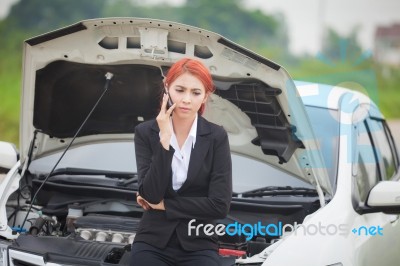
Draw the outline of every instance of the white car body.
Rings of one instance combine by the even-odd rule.
[[[220,35],[183,24],[149,19],[126,18],[90,19],[28,40],[24,43],[24,54],[20,134],[20,159],[10,143],[0,143],[0,168],[9,170],[0,185],[0,265],[74,265],[128,265],[129,250],[125,248],[134,239],[134,232],[128,230],[129,226],[105,228],[112,220],[121,224],[137,223],[139,216],[131,221],[128,214],[141,212],[140,208],[133,207],[135,186],[122,180],[135,174],[132,126],[155,116],[157,86],[151,83],[155,77],[160,82],[166,68],[184,56],[200,59],[211,70],[217,90],[207,104],[205,117],[215,123],[222,125],[228,133],[233,159],[234,194],[229,220],[251,225],[261,218],[262,223],[284,220],[291,224],[302,224],[295,233],[264,237],[264,242],[258,242],[256,235],[250,241],[221,239],[221,247],[246,252],[248,256],[236,259],[237,265],[358,265],[395,265],[400,262],[399,243],[400,227],[398,219],[400,212],[399,158],[389,131],[376,105],[365,95],[342,88],[292,81],[288,73],[279,65],[229,41]],[[77,130],[103,91],[106,72],[113,72],[109,90],[81,131]],[[375,165],[377,179],[367,184],[360,168]],[[376,147],[373,163],[362,161],[369,147]],[[333,126],[333,132],[317,129],[321,121]],[[313,119],[323,110],[322,116],[333,121]],[[104,249],[104,254],[95,255],[89,251]],[[373,144],[363,143],[368,136],[373,136]],[[85,203],[77,209],[63,202],[78,204]],[[43,217],[45,227],[35,227]],[[328,232],[312,232],[317,226]],[[368,133],[361,131],[366,120]],[[224,263],[233,263],[232,256]],[[331,146],[322,141],[333,141]]]
[[[358,156],[357,139],[357,134],[365,134],[369,132],[359,132],[354,126],[366,119],[383,119],[377,108],[368,97],[359,93],[340,88],[332,89],[325,85],[298,83],[297,86],[305,104],[333,110],[345,110],[340,115],[340,122],[339,155],[336,190],[333,198],[325,207],[310,215],[304,220],[303,225],[306,229],[302,228],[294,234],[290,235],[279,243],[276,248],[265,249],[264,254],[255,255],[254,260],[258,257],[266,259],[262,266],[298,265],[397,265],[399,261],[398,247],[400,247],[400,233],[399,216],[397,212],[388,214],[382,212],[364,213],[360,214],[357,210],[355,175],[356,159],[349,156]],[[399,201],[399,170],[396,174],[388,178],[396,181],[381,181],[370,193],[368,200],[368,206],[389,206],[388,201]],[[333,234],[334,231],[339,232],[341,224],[349,234]],[[330,92],[328,97],[318,97],[323,90]],[[349,107],[345,98],[353,100],[353,106]],[[386,185],[386,192],[377,192]],[[316,226],[323,229],[314,234]],[[307,235],[303,230],[309,230]],[[385,205],[380,201],[386,201]],[[351,231],[358,228],[356,232]]]

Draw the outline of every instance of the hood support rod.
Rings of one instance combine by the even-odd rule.
[[[105,94],[108,90],[113,74],[109,72],[105,73],[106,80],[103,93],[100,96],[95,104],[92,108],[89,113],[76,132],[73,138],[63,152],[60,157],[55,164],[52,169],[43,181],[39,188],[38,188],[31,201],[30,205],[23,222],[21,226],[21,230],[23,228],[26,221],[34,203],[39,192],[52,174],[66,153],[71,146],[74,141],[79,134],[83,127],[86,123],[100,102]]]

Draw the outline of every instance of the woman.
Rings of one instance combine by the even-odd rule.
[[[223,128],[209,122],[201,116],[207,99],[214,89],[211,76],[207,68],[197,60],[185,58],[175,63],[169,70],[164,82],[165,89],[160,112],[155,120],[146,121],[138,125],[135,130],[135,143],[136,157],[139,180],[139,193],[136,200],[145,210],[132,247],[131,265],[219,265],[219,258],[217,250],[217,234],[205,234],[203,230],[193,230],[189,232],[189,221],[192,229],[197,224],[215,224],[215,220],[224,218],[227,214],[230,206],[232,186],[231,159],[227,134]],[[174,103],[168,109],[167,105],[169,98]]]

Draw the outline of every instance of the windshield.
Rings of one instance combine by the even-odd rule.
[[[253,190],[260,188],[271,186],[281,186],[302,187],[313,188],[311,185],[299,179],[294,176],[275,168],[270,165],[252,158],[248,158],[237,154],[232,154],[233,192],[237,193],[241,193]]]
[[[89,169],[100,171],[136,173],[135,151],[133,142],[111,142],[107,143],[98,143],[87,145],[83,145],[69,150],[56,169],[61,170],[65,168]],[[263,187],[270,186],[312,187],[311,185],[298,179],[293,176],[274,168],[270,165],[255,159],[236,154],[232,154],[233,176],[233,192],[240,193]],[[34,174],[39,174],[48,173],[52,168],[61,154],[57,153],[32,161],[30,168],[30,172]]]
[[[334,189],[336,186],[337,165],[338,159],[338,144],[340,135],[339,128],[339,114],[337,110],[328,109],[319,107],[309,106],[305,106],[306,111],[310,119],[311,123],[314,133],[319,145],[328,173],[330,181]]]
[[[69,149],[62,160],[60,162],[57,169],[68,168],[75,168],[96,170],[103,171],[123,172],[136,173],[137,171],[136,167],[134,143],[133,144],[133,136],[131,141],[119,141],[103,143],[97,143],[77,146]],[[47,173],[51,170],[61,155],[61,151],[35,160],[33,160],[29,168],[30,172],[34,174]]]
[[[101,143],[94,143],[86,145],[82,145],[69,150],[56,169],[68,168],[89,169],[94,170],[114,172],[137,173],[135,157],[135,150],[132,136],[132,141],[125,141]],[[313,186],[297,178],[296,177],[259,160],[232,153],[233,179],[233,192],[237,193],[241,193],[265,187],[272,186],[282,187],[289,186],[295,188],[313,188]],[[327,168],[331,182],[334,186],[336,179],[338,146],[339,126],[335,117],[338,112],[322,108],[305,106],[320,146]],[[56,153],[32,161],[29,169],[31,173],[36,174],[48,173],[52,168],[62,153]]]

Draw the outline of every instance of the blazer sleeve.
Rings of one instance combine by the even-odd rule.
[[[220,134],[218,136],[215,141],[213,166],[210,175],[210,180],[207,197],[199,197],[177,196],[173,198],[164,199],[164,203],[168,220],[169,219],[177,219],[181,218],[192,219],[220,219],[225,218],[229,210],[232,194],[232,167],[230,151],[227,133],[221,128]]]
[[[164,197],[170,181],[171,179],[171,166],[174,150],[170,145],[170,150],[166,150],[161,144],[158,139],[151,139],[155,134],[151,129],[149,124],[142,123],[135,128],[135,134],[134,139],[138,176],[139,194],[151,204],[158,204]]]

